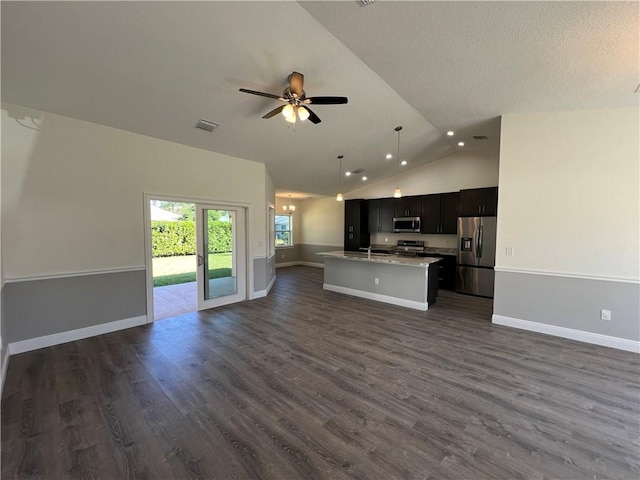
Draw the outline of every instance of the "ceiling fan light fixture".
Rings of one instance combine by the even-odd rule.
[[[289,104],[285,106],[282,111],[282,115],[286,118],[294,117],[295,115],[295,111],[293,105]]]
[[[297,108],[297,110],[298,116],[301,121],[304,121],[308,119],[310,115],[309,111],[305,108],[301,106]]]

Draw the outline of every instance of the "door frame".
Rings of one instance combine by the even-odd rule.
[[[252,257],[250,254],[251,248],[251,233],[252,215],[253,211],[251,203],[240,201],[219,200],[212,198],[204,198],[181,196],[175,196],[163,194],[156,194],[144,192],[143,197],[144,239],[145,261],[146,291],[146,307],[147,323],[154,323],[152,252],[151,225],[150,200],[156,200],[169,201],[181,203],[210,204],[222,206],[236,207],[245,208],[245,231],[246,235],[245,250],[245,258],[246,300],[253,299],[254,271]]]

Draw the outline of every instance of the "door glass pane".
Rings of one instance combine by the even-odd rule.
[[[204,298],[207,300],[237,294],[236,262],[236,253],[234,247],[236,234],[235,227],[235,211],[204,209],[204,245],[205,249],[204,282]]]

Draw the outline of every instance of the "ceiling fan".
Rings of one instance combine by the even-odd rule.
[[[288,123],[295,123],[297,118],[303,121],[307,119],[316,124],[322,121],[307,105],[321,105],[346,104],[348,101],[347,97],[330,96],[306,97],[306,93],[303,88],[304,80],[304,75],[294,71],[288,77],[289,87],[285,88],[281,96],[273,94],[240,88],[240,92],[276,99],[286,103],[265,114],[262,118],[266,119],[271,118],[281,112]]]

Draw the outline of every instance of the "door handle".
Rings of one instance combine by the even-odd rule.
[[[482,246],[483,236],[483,226],[480,226],[478,234],[478,244],[477,257],[480,258],[482,257],[482,250],[483,244]]]
[[[204,265],[204,257],[201,255],[197,255],[197,265],[200,266]]]

